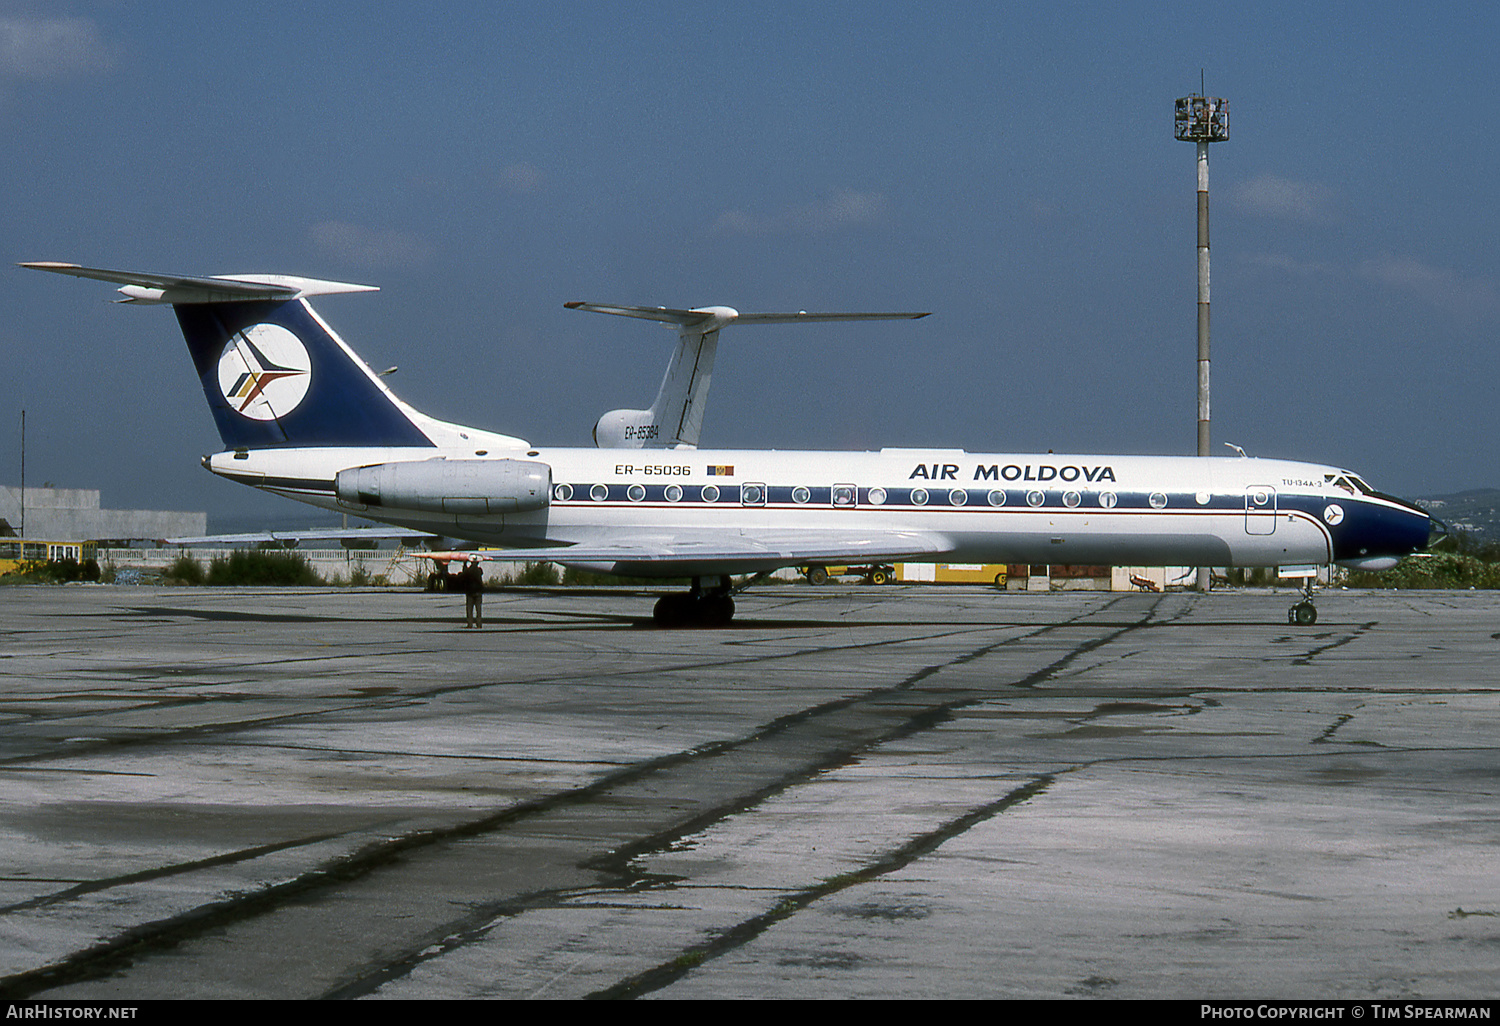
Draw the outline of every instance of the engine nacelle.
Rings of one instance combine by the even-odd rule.
[[[551,470],[548,464],[512,459],[484,460],[453,460],[437,458],[422,461],[379,464],[340,471],[335,478],[335,490],[340,501],[381,508],[471,514],[523,512],[547,507],[550,498]]]
[[[660,444],[661,429],[654,419],[652,412],[648,410],[630,410],[622,409],[608,412],[597,421],[593,433],[596,446],[602,448],[629,448],[636,449]]]

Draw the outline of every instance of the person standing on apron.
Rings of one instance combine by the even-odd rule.
[[[480,559],[476,554],[468,558],[464,569],[457,576],[458,583],[465,596],[466,628],[482,629],[482,605],[484,585],[484,577]]]

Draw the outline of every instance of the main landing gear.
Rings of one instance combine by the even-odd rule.
[[[1317,620],[1317,611],[1313,602],[1313,591],[1316,578],[1308,577],[1303,580],[1302,590],[1303,600],[1289,608],[1288,615],[1288,622],[1295,625],[1308,626],[1315,624]]]
[[[730,580],[727,576],[706,577],[693,577],[690,592],[662,596],[655,604],[653,618],[658,625],[664,627],[684,627],[688,626],[719,627],[727,626],[732,620],[735,610]]]

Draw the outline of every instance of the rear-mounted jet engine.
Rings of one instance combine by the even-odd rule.
[[[339,471],[335,483],[337,495],[342,502],[392,509],[472,514],[525,512],[546,507],[549,501],[552,471],[548,464],[510,459],[478,460],[433,459],[416,462],[385,463]]]

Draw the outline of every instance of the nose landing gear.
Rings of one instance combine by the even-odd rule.
[[[1317,611],[1313,602],[1313,591],[1316,578],[1308,577],[1303,580],[1302,591],[1303,599],[1288,610],[1288,623],[1307,627],[1317,622]]]

